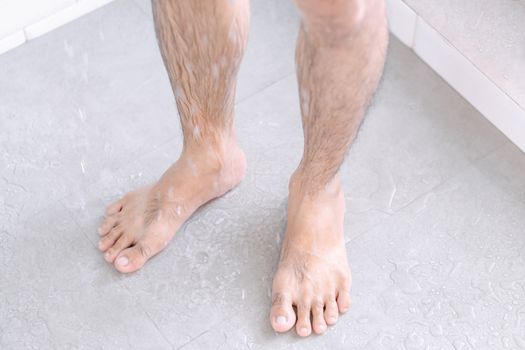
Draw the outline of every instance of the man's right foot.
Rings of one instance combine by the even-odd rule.
[[[99,233],[102,237],[98,245],[99,249],[104,252],[104,259],[113,264],[118,271],[125,273],[136,271],[142,267],[146,261],[163,249],[173,237],[178,229],[192,214],[199,207],[209,201],[224,194],[236,186],[244,177],[246,166],[245,154],[233,140],[225,147],[218,148],[213,147],[184,150],[179,160],[166,171],[158,182],[129,193],[119,200],[107,207],[105,220],[99,228]]]

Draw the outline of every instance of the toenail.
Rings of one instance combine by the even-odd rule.
[[[283,325],[287,323],[287,319],[286,317],[281,315],[281,316],[276,317],[275,321],[277,325],[278,324]]]
[[[318,327],[318,329],[324,332],[326,328],[326,325],[322,324],[319,324]]]
[[[336,317],[335,316],[331,316],[330,318],[329,316],[329,320],[332,322],[335,322],[336,321]]]
[[[128,265],[129,261],[127,257],[123,256],[124,257],[120,257],[117,262],[119,265],[124,266]]]
[[[100,226],[97,230],[100,235],[103,233],[102,229]]]
[[[101,239],[98,243],[98,247],[101,248],[103,245],[103,243]]]
[[[308,329],[304,327],[300,329],[300,334],[303,335],[307,335],[308,333]]]

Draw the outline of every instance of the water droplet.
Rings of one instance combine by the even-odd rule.
[[[64,43],[64,49],[69,58],[72,59],[74,56],[74,48],[70,45],[69,44],[67,40],[65,40]]]
[[[443,335],[443,329],[441,325],[439,324],[432,324],[430,328],[430,333],[435,337],[439,337]]]
[[[219,75],[219,68],[217,64],[213,64],[211,67],[211,74],[214,80],[218,79]]]
[[[86,118],[86,116],[84,111],[80,106],[78,109],[79,116],[79,120],[80,118],[81,122],[85,122]]]
[[[363,318],[360,318],[356,321],[361,324],[365,324],[369,322],[369,318],[365,317],[361,317]]]
[[[394,284],[398,286],[404,293],[411,294],[417,293],[421,291],[421,287],[417,281],[410,275],[410,269],[418,263],[410,262],[401,262],[395,263],[391,262],[394,266],[394,271],[391,272],[390,277]]]
[[[406,338],[404,343],[407,349],[419,349],[423,347],[425,340],[415,332],[411,332]]]
[[[200,264],[204,264],[208,263],[209,259],[209,255],[205,252],[200,252],[195,255],[196,259]]]

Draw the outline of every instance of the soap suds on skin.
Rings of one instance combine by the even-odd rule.
[[[193,129],[192,133],[193,137],[195,140],[199,140],[200,138],[200,130],[199,126],[195,126]]]
[[[217,80],[219,77],[219,68],[217,64],[213,64],[211,67],[211,74],[214,80]]]

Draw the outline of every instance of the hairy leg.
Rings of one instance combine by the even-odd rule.
[[[273,328],[278,332],[288,331],[295,323],[297,332],[301,336],[308,336],[312,330],[321,335],[329,325],[336,322],[339,312],[344,312],[349,308],[351,278],[346,255],[343,227],[345,204],[338,171],[345,155],[359,128],[369,102],[379,82],[383,69],[388,39],[387,24],[383,0],[295,0],[303,17],[296,52],[297,69],[305,143],[302,160],[291,178],[289,188],[288,221],[278,270],[273,281],[273,304],[270,318]]]
[[[106,218],[99,229],[101,237],[99,247],[107,261],[112,263],[119,272],[132,272],[142,267],[146,261],[165,247],[178,229],[197,208],[210,200],[223,194],[239,183],[244,176],[246,163],[244,154],[237,143],[233,121],[236,77],[247,39],[249,19],[249,0],[216,0],[212,1],[204,0],[179,1],[175,0],[152,0],[157,37],[164,63],[168,73],[179,113],[184,137],[183,151],[180,157],[161,177],[157,182],[128,194],[107,208]]]

